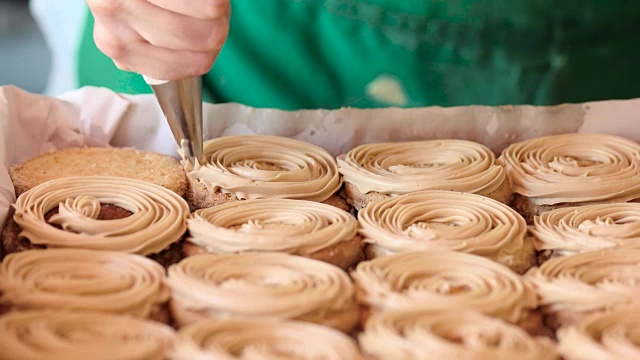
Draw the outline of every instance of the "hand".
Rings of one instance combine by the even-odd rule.
[[[112,59],[118,68],[142,74],[156,79],[167,80],[175,80],[204,74],[210,70],[228,35],[230,11],[230,0],[86,0],[95,18],[94,39],[97,46],[101,51]]]

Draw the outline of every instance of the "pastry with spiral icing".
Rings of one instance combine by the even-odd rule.
[[[350,211],[350,206],[336,194],[342,185],[335,160],[326,150],[312,144],[289,138],[265,135],[238,135],[218,138],[206,141],[204,145],[205,164],[192,164],[185,161],[185,169],[191,185],[187,197],[196,208],[206,208],[236,200],[259,199],[292,199],[322,202]]]
[[[170,359],[175,360],[210,359],[223,359],[227,360],[254,359],[272,360],[287,359],[361,360],[362,358],[355,342],[345,334],[327,327],[305,322],[245,319],[224,319],[222,320],[204,320],[180,329],[175,351]]]
[[[167,283],[172,291],[171,308],[174,320],[182,326],[196,322],[204,318],[226,318],[231,317],[251,319],[301,320],[328,326],[347,332],[352,331],[358,321],[358,307],[353,298],[354,292],[353,286],[347,274],[338,267],[319,261],[293,255],[278,253],[243,253],[222,255],[210,254],[191,256],[169,268]]]
[[[172,328],[166,325],[151,321],[131,317],[97,313],[81,313],[61,311],[19,311],[0,316],[0,360],[47,360],[56,359],[79,360],[91,359],[114,360],[166,360],[173,352],[176,340],[176,336]]]
[[[513,206],[531,223],[535,215],[561,207],[601,203],[631,202],[640,199],[640,145],[630,140],[617,136],[602,134],[581,134],[575,133],[536,138],[513,144],[504,150],[499,160],[504,166],[515,194]]]
[[[2,311],[41,310],[110,313],[152,319],[160,322],[169,323],[167,303],[171,293],[164,283],[165,271],[159,264],[147,258],[137,255],[104,251],[72,249],[50,249],[46,250],[32,250],[8,255],[0,265],[0,305]]]
[[[179,261],[182,256],[182,239],[187,227],[186,221],[189,211],[188,203],[174,192],[160,186],[144,181],[121,177],[97,176],[77,176],[57,179],[45,182],[20,195],[14,206],[15,212],[4,230],[2,241],[7,254],[35,248],[72,248],[123,252],[148,256],[166,266]]]
[[[228,203],[205,209],[196,210],[188,219],[188,227],[190,235],[183,246],[183,252],[188,256],[203,253],[214,253],[218,254],[248,252],[282,252],[311,258],[327,262],[347,270],[362,259],[362,239],[357,233],[357,220],[347,212],[330,205],[304,200],[278,199],[256,199]]]
[[[357,147],[337,158],[339,171],[343,176],[345,197],[359,210],[367,206],[371,201],[384,199],[394,195],[400,195],[422,190],[445,190],[472,193],[490,197],[502,203],[508,203],[511,198],[511,189],[504,170],[496,161],[495,155],[483,145],[465,140],[430,140],[408,142],[365,144]]]
[[[525,279],[534,286],[539,298],[540,310],[545,317],[545,321],[550,328],[554,329],[575,324],[591,314],[630,306],[636,304],[640,295],[640,250],[632,249],[617,249],[590,252],[574,255],[553,258],[547,261],[539,267],[531,269],[526,275]]]
[[[489,198],[473,194],[434,190],[428,190],[394,197],[374,202],[359,212],[358,219],[365,242],[367,257],[371,258],[408,251],[435,250],[450,250],[474,254],[496,261],[519,273],[523,273],[536,263],[535,249],[527,230],[526,222],[519,214],[507,206]]]
[[[559,341],[558,349],[565,360],[604,360],[627,359],[640,359],[640,309],[634,309],[621,309],[592,315],[574,325],[561,328],[557,333]]]
[[[391,312],[375,315],[366,323],[364,332],[359,335],[359,342],[364,353],[372,358],[382,360],[459,359],[493,359],[552,360],[559,359],[554,343],[547,337],[533,337],[521,329],[500,319],[492,318],[474,311],[436,312],[425,310],[408,310]]]
[[[530,230],[534,237],[535,248],[541,252],[539,258],[541,263],[550,258],[587,252],[618,248],[625,249],[640,249],[640,203],[616,203],[614,204],[600,204],[560,208],[546,212],[534,218],[534,223]]]
[[[533,334],[545,333],[540,317],[536,310],[538,304],[534,290],[515,273],[505,266],[479,256],[457,252],[456,251],[425,251],[407,252],[381,257],[360,263],[352,274],[356,287],[356,299],[361,305],[365,319],[372,315],[391,311],[410,310],[449,311],[472,310],[516,324]]]

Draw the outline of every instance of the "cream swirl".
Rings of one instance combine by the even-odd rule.
[[[31,243],[54,248],[77,248],[119,251],[147,255],[160,252],[181,238],[186,230],[186,219],[189,213],[189,207],[185,200],[173,192],[160,186],[139,180],[117,177],[97,176],[62,178],[46,182],[22,194],[16,201],[14,219],[22,229],[20,236],[26,237]],[[114,205],[129,211],[132,215],[123,219],[103,220],[98,219],[101,204]],[[44,215],[58,207],[59,213],[51,217],[48,224]],[[62,229],[56,228],[50,224],[60,225]]]
[[[191,237],[187,240],[214,253],[222,253],[252,251],[280,251],[294,254],[307,255],[352,239],[357,234],[357,221],[348,213],[333,206],[309,201],[281,199],[263,199],[229,203],[197,211],[187,220]]]
[[[379,255],[410,251],[440,249],[460,251],[487,257],[509,266],[529,260],[516,258],[523,247],[527,228],[525,220],[508,206],[488,198],[472,194],[458,193],[447,191],[422,191],[374,202],[359,212],[358,219],[365,242],[372,244]],[[531,257],[534,249],[530,249],[526,257]]]
[[[528,311],[537,307],[535,292],[523,282],[519,276],[504,266],[487,259],[474,255],[456,252],[432,251],[424,252],[408,252],[377,258],[373,260],[360,263],[352,274],[356,287],[356,297],[359,302],[372,308],[374,313],[395,310],[425,309],[430,310],[448,310],[471,309],[515,323],[526,317]]]
[[[567,255],[610,248],[627,248],[640,249],[640,203],[617,203],[615,204],[600,204],[577,207],[558,208],[535,217],[533,226],[530,230],[535,237],[535,246],[540,250],[553,250],[558,252],[562,255]]]
[[[599,360],[636,359],[640,358],[640,310],[636,309],[622,309],[609,312],[590,315],[575,325],[559,329],[557,333],[559,340],[559,350],[565,360]]]
[[[205,164],[193,166],[187,162],[185,169],[190,177],[201,182],[212,192],[217,191],[234,194],[239,199],[278,198],[301,199],[322,202],[334,194],[342,185],[335,161],[324,149],[308,143],[288,138],[263,135],[244,135],[218,138],[204,143]]]
[[[637,143],[617,136],[601,134],[565,134],[532,139],[514,144],[505,149],[499,160],[503,162],[512,185],[515,192],[529,198],[534,204],[545,205],[564,203],[595,202],[624,202],[640,198],[640,147]]]
[[[150,321],[123,316],[93,313],[54,312],[44,311],[29,311],[25,312],[12,312],[0,317],[0,360],[32,360],[73,359],[132,360],[164,360],[171,353],[175,343],[175,335],[172,329],[168,326]]]
[[[502,320],[489,317],[476,312],[464,311],[437,313],[425,310],[391,312],[375,315],[366,323],[365,330],[358,338],[364,353],[380,360],[394,359],[492,359],[501,359],[508,360],[515,359],[548,360],[559,359],[553,342],[549,339],[532,337],[523,330]]]
[[[313,322],[322,323],[329,314],[346,310],[353,305],[353,287],[347,274],[335,266],[322,262],[292,255],[277,253],[243,253],[219,255],[209,254],[192,256],[169,268],[167,282],[172,291],[174,302],[189,310],[220,317],[232,316],[283,319],[298,319]]]
[[[180,330],[173,360],[224,359],[261,359],[265,360],[292,359],[356,360],[361,358],[358,348],[354,341],[346,335],[333,329],[309,323],[290,321],[248,320],[238,319],[226,319],[224,320],[205,320],[183,328]]]
[[[356,186],[361,193],[374,192],[385,194],[402,194],[422,190],[449,190],[487,195],[498,189],[506,179],[504,169],[496,163],[495,155],[486,147],[477,143],[461,140],[431,140],[407,142],[367,144],[356,147],[344,155],[338,157],[338,168],[345,181]]]
[[[52,249],[48,250],[32,250],[12,254],[6,257],[0,265],[0,303],[16,309],[42,309],[104,312],[130,315],[146,318],[169,300],[170,292],[163,282],[165,277],[164,269],[152,260],[137,255],[103,251],[71,249]]]
[[[538,268],[531,269],[526,275],[527,279],[533,283],[537,289],[540,304],[546,312],[566,311],[577,312],[588,312],[609,309],[627,305],[637,301],[640,296],[640,250],[625,249],[623,250],[607,250],[554,258],[544,263]]]

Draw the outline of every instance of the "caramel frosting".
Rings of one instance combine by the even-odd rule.
[[[175,335],[172,329],[168,326],[150,321],[123,316],[93,313],[85,313],[38,311],[28,311],[24,312],[12,312],[0,317],[0,360],[54,360],[58,359],[75,360],[95,359],[100,360],[165,360],[172,350],[175,342]]]
[[[367,144],[356,147],[344,155],[339,156],[337,160],[339,170],[344,180],[355,186],[361,193],[376,192],[384,194],[404,194],[421,190],[449,190],[487,195],[497,190],[506,179],[504,169],[496,163],[495,155],[486,147],[477,143],[463,140],[432,140],[407,142]]]
[[[533,226],[530,230],[535,237],[534,242],[538,250],[552,250],[561,255],[569,255],[584,252],[615,248],[640,249],[640,203],[615,203],[613,204],[605,204],[587,205],[579,207],[558,208],[535,217]]]
[[[117,251],[147,255],[160,252],[173,243],[180,240],[186,230],[186,219],[189,213],[189,207],[185,200],[170,190],[154,184],[129,178],[102,176],[62,178],[46,182],[22,194],[14,205],[15,209],[14,220],[22,229],[20,236],[27,238],[31,243],[52,248],[76,248]],[[103,220],[98,219],[101,204],[111,204],[129,211],[134,214],[123,219]],[[58,206],[59,213],[46,220],[44,215]],[[59,225],[62,229],[52,226],[52,224]]]
[[[514,144],[505,149],[499,160],[503,162],[514,191],[528,198],[533,203],[539,205],[551,205],[561,203],[604,202],[624,202],[640,198],[640,147],[637,143],[617,136],[601,134],[565,134],[536,138]]]
[[[192,214],[188,220],[190,236],[187,240],[206,249],[212,253],[224,253],[250,251],[275,251],[303,255],[308,255],[351,239],[357,234],[357,220],[348,213],[333,206],[310,201],[281,199],[261,199],[229,203],[210,208],[199,210]]]
[[[361,359],[358,348],[354,341],[346,335],[330,328],[308,323],[292,321],[280,321],[237,319],[227,319],[223,320],[205,320],[181,329],[179,335],[173,360],[213,359],[237,360],[244,359],[281,360],[290,359],[303,360],[307,359],[340,360],[346,359],[353,360]]]
[[[537,307],[535,292],[516,274],[504,266],[482,257],[458,252],[432,251],[408,252],[382,257],[369,261],[360,263],[352,274],[356,287],[356,297],[359,302],[370,307],[374,313],[395,310],[412,310],[416,309],[453,311],[460,309],[471,309],[515,323],[526,316],[528,311]]]
[[[636,301],[640,296],[640,250],[628,249],[591,252],[568,256],[554,258],[544,263],[538,268],[532,268],[526,275],[527,279],[536,286],[540,304],[546,312],[552,313],[560,311],[587,312],[610,309],[626,305]]]
[[[530,260],[517,258],[521,254],[527,229],[525,220],[511,208],[494,200],[477,195],[444,191],[422,191],[374,202],[359,212],[358,217],[361,228],[360,233],[364,236],[365,242],[372,244],[378,254],[390,254],[406,251],[428,250],[439,249],[461,251],[486,257],[508,266]],[[533,254],[529,253],[525,255],[528,259]]]
[[[278,253],[242,253],[220,255],[210,254],[191,256],[169,268],[167,282],[172,291],[172,299],[186,309],[218,317],[231,316],[282,319],[296,319],[314,322],[322,322],[329,313],[343,311],[353,305],[353,287],[347,274],[337,267],[323,262],[293,255]]]
[[[13,309],[40,309],[86,311],[126,314],[138,317],[147,318],[150,314],[168,301],[170,294],[168,289],[164,284],[164,269],[152,260],[136,255],[112,252],[72,249],[50,249],[46,250],[32,250],[8,255],[0,265],[0,305],[7,305]]]
[[[498,319],[491,318],[476,312],[464,311],[437,313],[426,310],[392,312],[375,315],[367,322],[364,332],[360,334],[359,341],[364,353],[378,360],[413,359],[486,359],[490,360],[499,359],[510,360],[514,359],[549,360],[558,359],[558,354],[552,341],[546,338],[529,336],[524,330]]]
[[[232,194],[239,199],[278,198],[300,199],[321,202],[333,195],[342,185],[335,161],[324,149],[308,143],[288,138],[263,135],[242,135],[218,138],[204,142],[204,153],[206,162],[202,165],[185,162],[185,169],[189,177],[198,180],[212,192],[219,191]]]
[[[565,360],[599,360],[636,359],[640,358],[640,310],[636,309],[622,309],[610,312],[591,315],[576,325],[559,329],[557,333],[559,340],[559,350]]]

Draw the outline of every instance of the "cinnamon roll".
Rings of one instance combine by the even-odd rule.
[[[337,267],[323,262],[293,255],[277,253],[243,253],[218,255],[212,254],[192,256],[169,268],[167,283],[172,291],[171,309],[174,318],[181,327],[207,317],[223,318],[232,316],[243,318],[261,319],[300,320],[329,326],[347,332],[351,331],[358,322],[357,304],[353,300],[353,287],[347,274]]]
[[[448,190],[471,193],[487,196],[503,203],[508,203],[511,198],[510,186],[503,168],[496,163],[495,155],[486,147],[477,143],[463,140],[432,140],[408,142],[367,144],[357,147],[337,158],[339,170],[345,182],[344,193],[350,203],[359,210],[367,206],[371,201],[384,199],[393,195],[399,195],[422,190]]]
[[[505,266],[475,255],[456,252],[434,251],[404,252],[360,263],[352,274],[356,287],[356,298],[363,308],[365,320],[369,315],[390,311],[422,309],[433,311],[456,311],[464,309],[470,309],[517,324],[533,334],[544,332],[540,316],[534,311],[537,307],[536,294],[520,277]]]
[[[336,195],[342,184],[335,160],[324,149],[308,143],[288,138],[263,135],[242,135],[217,138],[204,143],[204,153],[207,163],[201,164],[185,163],[185,169],[191,184],[187,197],[196,208],[205,208],[237,200],[275,198],[297,199],[328,203],[350,211],[349,206]]]
[[[181,240],[187,227],[186,222],[189,211],[188,203],[175,193],[163,187],[139,180],[120,177],[91,176],[60,178],[43,183],[22,194],[14,205],[15,213],[3,233],[3,242],[5,249],[9,253],[35,248],[80,248],[84,249],[118,251],[148,256],[165,265],[179,261],[181,256]]]
[[[362,359],[357,346],[350,337],[333,329],[309,323],[293,321],[258,320],[240,319],[224,319],[222,320],[205,320],[183,328],[179,332],[176,350],[170,359],[174,360],[211,359],[274,359],[298,359],[355,360]]]
[[[360,334],[359,341],[364,353],[378,360],[415,359],[513,359],[550,360],[559,359],[554,343],[548,338],[531,336],[521,329],[502,320],[489,317],[476,312],[464,311],[437,313],[427,310],[410,310],[384,313],[373,316],[367,323],[364,332]]]
[[[93,359],[116,360],[164,360],[172,353],[175,342],[175,334],[171,328],[166,325],[150,321],[124,316],[94,313],[79,313],[59,311],[27,311],[23,312],[13,312],[0,317],[0,360],[6,360]]]
[[[320,203],[301,200],[279,199],[259,199],[239,202],[234,202],[196,211],[188,220],[189,237],[183,247],[186,256],[202,253],[232,253],[252,251],[283,252],[328,262],[347,270],[362,259],[362,245],[361,238],[357,233],[357,220],[348,213],[335,207]]]
[[[503,151],[499,161],[503,163],[515,193],[514,206],[531,224],[535,215],[560,207],[598,203],[629,202],[640,198],[640,145],[632,141],[617,136],[602,134],[564,134],[537,138],[513,144]]]
[[[558,348],[564,359],[571,360],[636,359],[640,358],[640,309],[622,309],[609,312],[591,315],[577,324],[559,329],[557,334],[559,339]]]
[[[366,251],[369,258],[392,254],[405,251],[434,250],[452,250],[479,255],[498,262],[519,273],[523,273],[536,263],[535,251],[531,239],[527,234],[527,227],[524,219],[516,212],[504,204],[478,195],[445,191],[432,190],[412,193],[375,202],[359,212],[358,219],[364,240],[368,245]]]
[[[635,249],[640,249],[640,203],[617,203],[615,204],[600,204],[561,208],[546,212],[534,218],[534,224],[530,230],[534,237],[535,247],[542,252],[540,259],[541,263],[553,257],[614,248]]]
[[[61,310],[123,314],[144,318],[148,318],[162,322],[168,322],[168,312],[166,306],[170,296],[169,290],[163,283],[165,276],[164,269],[154,261],[141,256],[114,252],[71,249],[50,249],[48,250],[32,250],[8,255],[0,265],[0,307],[6,310]]]
[[[589,314],[622,307],[635,303],[640,296],[640,250],[630,249],[619,249],[590,252],[550,259],[538,268],[532,268],[526,275],[526,279],[535,286],[539,299],[540,308],[546,319],[547,325],[552,329],[577,323]]]

